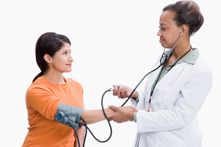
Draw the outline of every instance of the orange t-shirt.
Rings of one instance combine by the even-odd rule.
[[[53,84],[43,77],[39,77],[36,81],[31,84],[26,93],[26,103],[28,114],[29,127],[28,129],[29,131],[23,143],[23,147],[49,147],[47,146],[56,147],[69,147],[73,146],[75,141],[74,132],[72,128],[58,122],[54,121],[55,116],[59,104],[62,103],[76,107],[80,108],[84,108],[83,99],[83,89],[81,85],[77,82],[71,79],[64,78],[66,82],[65,84]]]

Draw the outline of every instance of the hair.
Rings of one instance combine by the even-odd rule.
[[[43,75],[44,75],[45,71],[47,70],[48,66],[45,60],[44,59],[44,55],[47,54],[51,56],[52,57],[54,56],[56,52],[60,50],[64,44],[65,43],[67,43],[71,45],[71,43],[70,41],[66,36],[52,32],[48,32],[43,34],[38,38],[35,49],[36,59],[37,64],[41,71],[38,75],[36,75],[32,82],[33,82],[39,77]]]
[[[171,4],[167,6],[163,9],[163,11],[167,11],[167,10],[175,12],[174,21],[176,22],[177,26],[180,26],[184,24],[188,26],[189,28],[189,33],[190,37],[193,33],[195,33],[200,29],[204,22],[204,18],[201,13],[199,7],[195,2],[187,0],[182,0],[184,1],[179,1],[174,4]]]

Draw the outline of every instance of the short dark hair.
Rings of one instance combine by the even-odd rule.
[[[196,32],[200,29],[204,22],[204,18],[201,13],[200,10],[199,6],[194,2],[193,1],[183,0],[184,1],[179,1],[174,4],[171,4],[167,6],[162,10],[164,11],[168,11],[166,10],[173,11],[175,13],[174,20],[176,22],[177,26],[180,26],[184,24],[188,26],[189,28],[189,34],[191,35]]]
[[[71,45],[71,43],[70,41],[66,36],[52,32],[48,32],[43,34],[38,38],[36,45],[35,52],[36,56],[36,60],[37,64],[41,71],[33,80],[33,83],[38,77],[42,76],[47,69],[48,68],[47,65],[46,61],[44,59],[44,55],[47,54],[51,56],[52,57],[54,56],[56,52],[60,50],[64,44],[65,43],[67,43]]]

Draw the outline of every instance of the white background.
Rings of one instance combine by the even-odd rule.
[[[74,60],[72,72],[64,75],[70,77],[80,82],[84,89],[84,98],[86,109],[101,109],[100,102],[103,92],[114,84],[124,84],[134,87],[145,74],[149,71],[156,60],[162,53],[163,49],[160,45],[157,33],[159,25],[159,17],[164,6],[177,1],[173,0],[155,0],[151,1],[145,0],[114,0],[108,1],[104,0],[60,1],[55,0],[51,1],[42,0],[34,1],[14,1],[0,1],[0,43],[1,91],[1,118],[0,133],[1,137],[0,146],[4,145],[10,147],[21,146],[26,135],[28,126],[26,106],[25,105],[25,94],[27,89],[35,75],[40,72],[35,60],[35,45],[36,41],[41,34],[52,31],[68,36],[72,43],[72,53]],[[214,77],[213,87],[206,100],[198,116],[204,134],[203,143],[203,147],[220,147],[221,115],[220,116],[221,109],[220,102],[221,96],[219,87],[221,71],[220,66],[220,22],[219,0],[213,0],[207,1],[201,0],[197,0],[205,19],[203,27],[191,39],[192,46],[198,48],[204,61],[211,67]],[[103,144],[97,142],[88,134],[86,146],[105,146],[109,147],[116,146],[132,146],[136,130],[136,124],[132,122],[128,122],[123,124],[118,124],[111,122],[113,129],[113,135],[109,142]],[[109,129],[106,122],[103,122],[89,126],[97,137],[103,140],[107,138],[109,134]],[[104,99],[105,107],[112,105],[119,106],[124,102],[114,97],[109,92]],[[139,88],[142,89],[143,83]]]

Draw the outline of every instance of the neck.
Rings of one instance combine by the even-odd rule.
[[[45,73],[43,76],[44,77],[49,81],[54,84],[64,84],[65,82],[64,77],[63,79],[62,73],[57,73],[48,71],[46,72]]]
[[[180,45],[175,47],[172,54],[172,59],[173,57],[176,61],[177,60],[183,56],[187,51],[188,53],[186,55],[190,54],[192,51],[193,50],[189,50],[192,48],[190,44],[191,43],[187,43],[184,45]]]

